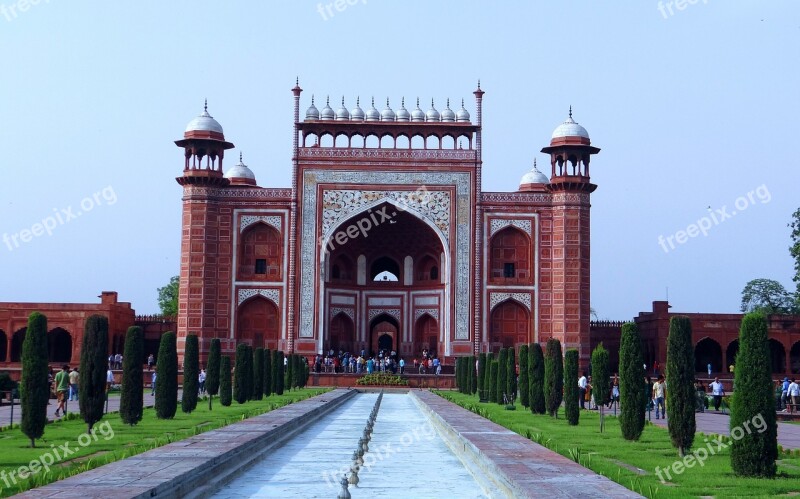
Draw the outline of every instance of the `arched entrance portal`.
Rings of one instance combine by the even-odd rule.
[[[340,352],[356,352],[354,332],[355,330],[353,322],[344,312],[339,312],[331,321],[329,333],[330,342],[327,350],[332,350],[338,354]]]
[[[256,296],[246,301],[238,310],[237,317],[237,332],[236,336],[237,342],[248,342],[256,348],[261,347],[277,351],[280,337],[280,320],[278,308],[273,302],[261,296]]]
[[[521,305],[517,302],[509,299],[498,305],[492,310],[491,319],[490,339],[492,351],[497,352],[501,348],[509,348],[513,347],[518,343],[525,343],[529,342],[530,321],[528,311]]]
[[[324,317],[334,317],[342,308],[352,312],[353,341],[358,340],[357,350],[364,348],[374,353],[382,349],[395,352],[401,356],[419,355],[421,342],[428,341],[430,349],[438,349],[440,336],[447,338],[448,332],[439,330],[443,324],[450,324],[447,314],[452,308],[453,296],[444,291],[454,280],[449,254],[441,229],[410,209],[403,209],[387,201],[382,203],[376,198],[373,204],[365,205],[362,210],[326,233],[327,238],[321,251],[321,289],[318,296],[321,302],[319,323],[325,324],[320,349],[332,344],[339,326]],[[421,326],[417,320],[400,321],[404,317],[412,317],[415,310],[423,309],[439,317]],[[365,200],[376,196],[374,192],[363,192],[360,199]],[[424,331],[420,339],[420,326]]]
[[[48,358],[50,362],[64,363],[68,363],[71,361],[72,351],[72,339],[69,332],[62,328],[55,328],[48,333]]]
[[[0,328],[0,362],[7,362],[7,349],[8,347],[7,342],[7,337],[4,331]]]
[[[784,346],[777,340],[770,338],[769,343],[770,356],[772,373],[780,374],[786,372],[786,359]]]
[[[371,320],[370,347],[373,354],[377,354],[382,351],[388,354],[395,349],[397,334],[399,330],[399,323],[395,318],[387,314],[382,314]]]
[[[421,356],[423,351],[427,350],[430,356],[437,356],[439,332],[438,322],[430,315],[426,313],[421,316],[418,320],[415,329],[413,356]]]
[[[710,363],[712,367],[712,372],[721,372],[724,370],[722,364],[722,349],[718,342],[708,337],[699,341],[695,348],[695,372],[706,372]]]
[[[725,372],[729,372],[729,368],[731,365],[735,365],[736,359],[736,355],[738,354],[739,346],[739,340],[737,339],[731,342],[726,349],[726,361],[727,365],[723,367]]]
[[[800,373],[800,341],[797,341],[792,347],[790,351],[790,367],[791,373],[796,374]]]
[[[22,348],[24,341],[27,328],[25,327],[18,330],[14,333],[12,337],[10,359],[11,362],[20,362],[21,358]]]

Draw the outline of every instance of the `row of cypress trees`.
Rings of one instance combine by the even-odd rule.
[[[461,393],[469,394],[473,394],[478,391],[479,381],[477,377],[476,364],[476,356],[468,356],[466,357],[460,357],[456,358],[456,364],[455,368],[456,378],[456,385]]]

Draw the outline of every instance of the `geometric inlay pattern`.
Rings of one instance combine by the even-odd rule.
[[[532,227],[531,220],[492,219],[490,223],[490,237],[500,230],[506,227],[511,226],[519,228],[532,237]]]
[[[492,292],[490,295],[490,312],[498,304],[509,299],[512,299],[522,304],[527,307],[528,311],[531,311],[531,293],[520,293],[516,292],[514,293]]]
[[[247,216],[242,216],[240,224],[240,232],[244,230],[248,226],[258,222],[263,222],[275,228],[281,233],[282,222],[282,218],[279,216],[259,216],[245,215]]]
[[[246,300],[256,295],[260,295],[272,301],[276,306],[281,307],[279,299],[280,293],[278,289],[266,289],[244,288],[240,288],[238,291],[238,301],[237,305],[241,305]]]

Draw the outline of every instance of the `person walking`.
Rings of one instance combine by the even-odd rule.
[[[584,371],[578,381],[579,393],[580,393],[579,397],[580,409],[585,409],[585,399],[587,387],[587,375],[586,371]]]
[[[710,388],[711,388],[714,406],[715,411],[719,411],[720,406],[724,395],[724,388],[722,384],[719,380],[719,378],[715,378],[714,381],[710,384]]]
[[[712,365],[713,364],[709,363],[707,365],[707,370],[709,378],[711,377],[712,373]]]
[[[147,359],[148,371],[152,371],[155,361],[154,356],[151,352]]]
[[[781,387],[781,394],[780,398],[781,404],[781,408],[784,412],[787,410],[787,404],[789,403],[788,396],[788,390],[790,383],[788,377],[785,377],[782,382]]]
[[[659,376],[657,380],[653,385],[652,396],[654,401],[656,412],[656,419],[660,419],[661,415],[666,419],[665,401],[665,381],[663,376]]]
[[[77,368],[72,368],[69,374],[69,401],[78,401],[78,386],[80,378]]]
[[[201,369],[201,370],[198,376],[198,392],[199,394],[203,394],[205,393],[205,389],[206,373],[205,369]]]
[[[403,358],[400,358],[399,363],[400,370],[400,374],[403,375],[404,373],[405,362]]]
[[[156,387],[157,375],[157,371],[156,366],[154,366],[153,373],[151,377],[151,396],[153,396],[155,392]]]
[[[61,410],[65,416],[67,411],[66,412],[67,393],[69,389],[69,371],[68,373],[69,366],[65,364],[62,366],[62,370],[57,373],[55,377],[55,382],[58,405],[54,415],[58,418]]]
[[[800,404],[800,385],[797,383],[795,378],[792,378],[791,382],[788,387],[788,394],[790,402],[789,407],[789,412],[793,413],[795,409],[797,409]]]

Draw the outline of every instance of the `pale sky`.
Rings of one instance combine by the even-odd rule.
[[[0,0],[0,116],[5,124],[0,137],[0,301],[96,302],[102,290],[115,290],[141,314],[158,312],[156,290],[179,272],[181,189],[175,180],[183,168],[183,152],[173,144],[208,98],[210,111],[236,146],[225,162],[231,167],[240,150],[263,187],[290,187],[293,85],[300,78],[303,112],[315,93],[318,105],[329,94],[333,103],[389,99],[393,107],[434,98],[438,109],[464,100],[474,118],[473,91],[479,78],[484,90],[484,191],[514,191],[535,157],[544,166],[549,159],[539,152],[573,105],[575,120],[586,127],[601,153],[592,159],[592,239],[591,302],[601,318],[628,320],[668,294],[676,312],[737,312],[744,283],[755,278],[773,278],[793,290],[788,226],[792,212],[800,206],[796,121],[800,110],[800,3],[791,1],[749,2],[716,0],[595,2],[341,0],[337,3],[308,1],[197,1],[133,2]]]

